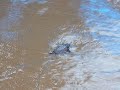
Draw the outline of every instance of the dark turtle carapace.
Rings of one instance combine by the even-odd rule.
[[[65,54],[70,53],[70,44],[61,44],[57,45],[51,53],[48,54],[56,54],[54,55]]]

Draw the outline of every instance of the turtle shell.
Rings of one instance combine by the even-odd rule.
[[[70,44],[59,44],[59,45],[55,47],[56,48],[52,51],[53,52],[49,54],[63,54],[70,53]]]

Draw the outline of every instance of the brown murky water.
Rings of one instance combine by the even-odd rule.
[[[83,4],[89,4],[89,2],[82,2],[79,0],[1,0],[0,3],[0,90],[120,90],[120,67],[119,65],[120,61],[119,53],[117,56],[110,53],[102,47],[102,43],[92,36],[92,32],[95,28],[92,31],[90,27],[85,24],[85,20],[81,14],[87,11],[84,11],[79,7]],[[71,43],[71,48],[70,46],[71,53],[67,55],[51,55],[47,54],[59,43]],[[101,34],[100,30],[97,35]],[[117,42],[119,43],[119,39]]]

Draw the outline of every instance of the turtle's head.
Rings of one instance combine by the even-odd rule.
[[[70,48],[70,44],[66,44],[64,45],[68,48]]]
[[[67,49],[66,51],[68,52],[72,52],[70,50],[70,44],[65,44],[65,45]]]

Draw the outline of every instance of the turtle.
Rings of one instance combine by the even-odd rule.
[[[59,44],[54,48],[52,52],[51,52],[48,54],[53,54],[57,55],[70,53],[71,52],[70,49],[70,44],[66,43],[67,44],[62,43],[64,44]]]

